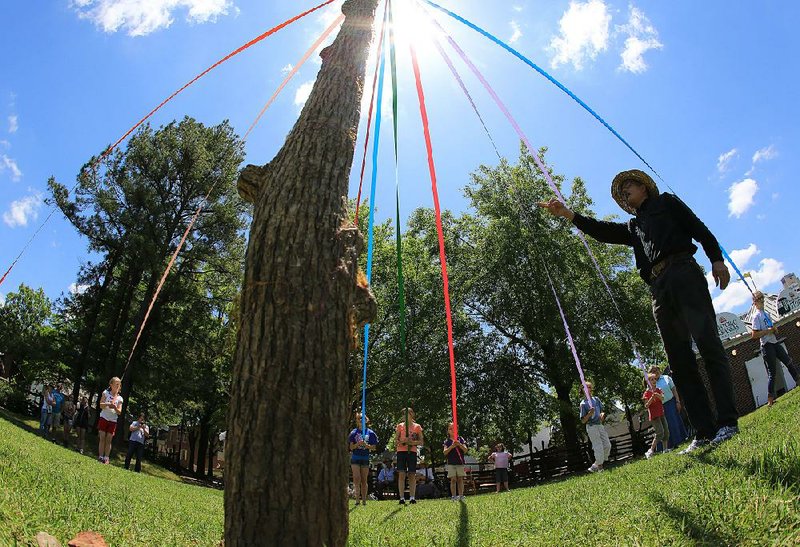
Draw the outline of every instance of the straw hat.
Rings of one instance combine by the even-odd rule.
[[[622,194],[623,185],[629,181],[633,181],[645,186],[650,198],[656,197],[659,193],[657,185],[647,173],[637,169],[634,169],[621,172],[615,176],[612,182],[611,191],[612,196],[617,203],[622,209],[631,214],[635,214],[635,210],[627,204]]]

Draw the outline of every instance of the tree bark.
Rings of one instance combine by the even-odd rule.
[[[285,144],[271,163],[261,167],[246,166],[239,179],[239,193],[255,205],[248,246],[241,308],[242,320],[234,363],[226,445],[225,546],[245,545],[344,546],[348,536],[346,432],[349,412],[347,363],[356,328],[376,315],[375,302],[368,288],[357,283],[357,258],[364,244],[359,231],[347,219],[347,189],[356,138],[366,59],[378,0],[347,0],[341,8],[347,19],[335,42],[322,52],[323,63],[314,88]],[[288,465],[292,459],[303,456],[304,465]]]

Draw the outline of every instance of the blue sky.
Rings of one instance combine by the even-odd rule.
[[[696,211],[745,270],[752,271],[759,288],[777,291],[782,274],[800,270],[800,246],[789,238],[800,192],[791,175],[798,172],[800,142],[796,40],[793,24],[800,15],[800,3],[703,2],[514,0],[505,2],[439,0],[443,4],[508,41],[572,89],[622,133]],[[269,28],[314,5],[313,1],[271,2],[248,0],[58,0],[44,3],[9,0],[0,23],[0,171],[0,270],[4,271],[49,212],[41,202],[49,175],[70,186],[82,163],[116,139],[161,100],[220,57]],[[443,207],[461,211],[467,206],[460,190],[479,163],[495,164],[497,158],[464,96],[431,45],[426,25],[414,18],[410,0],[395,0],[398,17],[400,169],[403,214],[432,203],[407,42],[413,40],[419,49]],[[616,171],[642,166],[637,158],[574,102],[510,54],[440,13],[437,17],[481,69],[522,126],[534,146],[549,146],[548,163],[568,177],[584,177],[600,214],[621,213],[609,196],[608,186]],[[151,120],[156,126],[188,114],[210,125],[228,118],[242,135],[288,71],[339,12],[338,3],[291,26],[226,63],[179,96]],[[21,283],[43,288],[52,298],[71,289],[81,262],[87,259],[85,242],[56,214],[0,288],[0,299]],[[247,141],[248,162],[263,164],[271,159],[295,120],[320,65],[309,60],[271,108]],[[503,155],[515,157],[519,146],[516,134],[460,60],[453,56]],[[376,220],[392,216],[394,208],[391,131],[383,131]],[[714,295],[718,311],[744,311],[749,295],[740,282]],[[362,145],[359,141],[355,160],[358,166]]]

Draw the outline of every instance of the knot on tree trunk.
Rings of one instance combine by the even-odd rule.
[[[340,256],[337,274],[346,278],[347,282],[352,288],[350,319],[351,327],[355,338],[355,331],[366,323],[374,321],[377,315],[377,302],[368,285],[366,277],[362,271],[358,270],[358,257],[362,251],[364,246],[363,236],[355,225],[349,224],[340,228],[337,234]]]
[[[249,164],[239,174],[237,185],[239,195],[246,201],[250,203],[255,203],[264,180],[268,169],[268,165],[260,166]]]

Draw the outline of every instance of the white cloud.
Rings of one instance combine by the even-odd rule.
[[[10,149],[11,147],[11,142],[5,139],[1,139],[3,140],[0,140],[0,147],[2,147],[5,149]]]
[[[729,168],[730,162],[738,155],[738,151],[735,147],[727,152],[723,153],[718,157],[717,168],[719,173],[722,174],[726,172]]]
[[[293,64],[289,63],[286,65],[281,69],[281,73],[285,75],[292,71],[294,67]]]
[[[658,39],[658,32],[641,10],[631,5],[629,9],[629,19],[626,25],[619,26],[618,30],[629,35],[626,39],[621,57],[622,62],[619,69],[635,73],[642,73],[648,69],[643,57],[646,52],[652,49],[662,49],[663,45]]]
[[[511,36],[508,41],[509,44],[513,44],[519,40],[523,35],[523,34],[519,25],[515,20],[510,21],[510,25],[513,31]]]
[[[315,81],[311,80],[304,83],[300,85],[295,94],[294,103],[296,106],[301,107],[304,105],[310,95],[314,85]]]
[[[16,132],[19,129],[18,116],[15,114],[8,116],[8,132],[12,134]]]
[[[71,5],[81,18],[90,20],[105,32],[112,33],[123,30],[130,36],[142,36],[170,26],[174,20],[174,12],[186,10],[186,20],[192,23],[214,22],[220,15],[227,15],[232,6],[232,0],[72,0]]]
[[[760,261],[756,270],[747,270],[746,265],[753,255],[760,252],[753,243],[747,249],[731,252],[731,256],[744,273],[749,271],[752,276],[752,282],[760,289],[764,290],[770,285],[779,281],[786,273],[784,264],[774,258],[765,258]],[[717,313],[731,311],[742,306],[750,305],[751,295],[748,289],[729,265],[732,276],[731,283],[725,291],[720,291],[714,288],[714,283],[711,274],[707,275],[710,290],[713,289],[717,294],[712,300]],[[756,253],[745,256],[754,248]],[[745,253],[738,257],[736,253]]]
[[[759,188],[758,183],[753,179],[747,178],[730,186],[728,190],[729,194],[729,202],[728,206],[729,212],[729,216],[738,218],[748,211],[754,203],[754,198]]]
[[[9,210],[3,214],[3,220],[9,227],[13,228],[19,226],[26,226],[30,220],[35,220],[38,216],[38,211],[42,204],[42,201],[39,195],[32,195],[13,202],[12,202]]]
[[[18,181],[22,178],[22,173],[17,164],[15,160],[4,154],[0,154],[0,174],[8,170],[13,181]]]
[[[517,12],[522,12],[524,8],[520,5],[514,5],[513,4],[512,9]]]
[[[89,288],[89,285],[73,283],[68,286],[69,293],[73,295],[82,294]]]
[[[759,162],[771,160],[778,156],[778,152],[774,147],[774,145],[770,145],[755,152],[752,158],[752,162],[754,166]]]
[[[551,60],[551,66],[555,68],[563,64],[571,63],[576,70],[582,70],[584,62],[595,59],[599,52],[607,50],[609,37],[609,29],[611,18],[607,6],[603,0],[590,0],[586,2],[579,2],[571,0],[569,7],[559,21],[560,35],[551,40],[549,48],[556,53]]]
[[[5,295],[1,293],[0,294],[0,307],[3,307],[5,304]]]

